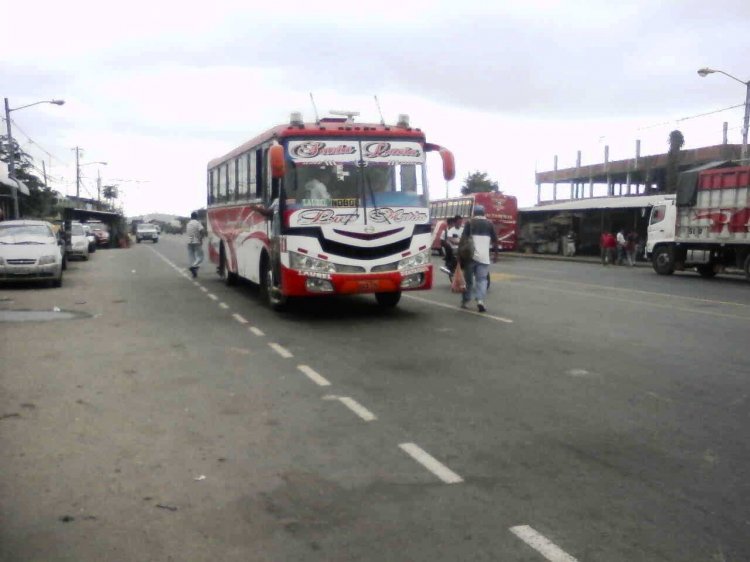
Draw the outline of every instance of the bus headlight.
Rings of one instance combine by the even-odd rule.
[[[408,257],[403,259],[398,262],[398,270],[408,269],[421,266],[426,265],[430,263],[430,251],[424,251]]]
[[[290,262],[290,267],[297,270],[310,271],[328,273],[336,273],[336,267],[333,263],[295,252],[289,252]]]

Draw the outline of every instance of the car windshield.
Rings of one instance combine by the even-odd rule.
[[[139,231],[156,231],[156,227],[151,225],[139,225],[138,228]]]
[[[71,231],[72,235],[79,236],[84,236],[84,230],[82,225],[78,224],[75,224],[71,226]]]
[[[41,238],[54,238],[54,235],[49,227],[43,224],[35,225],[9,225],[0,225],[0,243],[11,244],[23,243],[27,241],[40,241]]]

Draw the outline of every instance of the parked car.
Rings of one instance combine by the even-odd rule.
[[[159,238],[159,233],[156,226],[151,224],[143,223],[139,223],[136,228],[136,242],[139,243],[143,240],[150,240],[154,243],[157,243]]]
[[[47,282],[58,288],[62,285],[63,271],[64,244],[60,238],[55,235],[52,224],[45,221],[29,220],[12,220],[0,222],[0,282],[24,281]]]
[[[73,257],[79,257],[85,260],[89,260],[89,251],[88,246],[89,242],[87,238],[82,223],[72,223],[71,226],[70,237],[66,248],[66,252],[69,259]]]
[[[98,247],[108,246],[110,241],[110,235],[108,230],[106,226],[102,223],[90,223],[89,225],[93,231],[96,238]]]
[[[86,235],[88,241],[88,245],[89,253],[95,253],[97,246],[97,239],[91,226],[87,224],[83,224],[84,231]]]

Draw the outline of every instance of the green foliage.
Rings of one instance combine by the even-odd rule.
[[[461,194],[466,195],[472,193],[489,192],[498,191],[499,187],[497,182],[491,180],[486,172],[475,171],[467,176],[461,188]]]
[[[44,185],[44,183],[35,173],[33,158],[22,150],[15,139],[13,139],[13,149],[15,172],[15,177],[29,188],[30,195],[26,196],[19,193],[19,210],[21,217],[34,217],[45,218],[55,216],[59,211],[58,206],[59,193]],[[0,161],[9,163],[9,158],[6,135],[0,135]]]
[[[669,145],[669,150],[667,154],[666,175],[666,193],[675,193],[677,188],[679,172],[680,152],[685,143],[684,135],[678,130],[673,130],[669,135],[668,141]]]

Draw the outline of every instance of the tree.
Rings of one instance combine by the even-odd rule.
[[[498,191],[498,183],[489,178],[486,172],[475,171],[467,176],[461,189],[461,194],[466,195],[472,193],[487,192]]]
[[[103,187],[102,195],[108,202],[109,207],[113,207],[113,200],[118,198],[118,189],[117,185],[108,185]]]
[[[677,188],[678,178],[679,174],[680,150],[684,146],[685,142],[683,134],[678,130],[673,130],[669,135],[668,141],[669,145],[669,150],[667,155],[666,176],[666,193],[675,193]]]
[[[47,217],[57,212],[56,206],[60,195],[57,191],[50,189],[34,172],[33,158],[22,150],[17,141],[13,139],[13,148],[15,177],[29,188],[30,196],[19,196],[19,211],[21,216],[30,216]],[[0,135],[0,160],[5,163],[9,162],[7,135]]]

